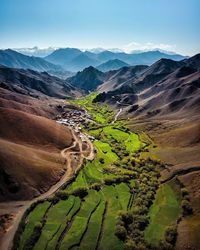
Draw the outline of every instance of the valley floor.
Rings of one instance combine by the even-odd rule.
[[[93,250],[122,249],[174,249],[177,236],[177,228],[181,227],[185,220],[190,220],[192,212],[189,189],[187,185],[188,181],[180,179],[175,176],[164,181],[159,174],[166,170],[166,165],[151,152],[157,147],[149,136],[142,131],[134,130],[127,121],[119,118],[121,111],[119,110],[116,114],[106,105],[99,105],[92,102],[95,97],[94,93],[84,98],[71,101],[72,105],[86,109],[89,115],[78,124],[79,129],[74,135],[75,141],[73,147],[77,142],[79,150],[75,152],[70,148],[64,149],[61,153],[68,163],[66,178],[62,178],[60,182],[50,189],[50,191],[24,206],[20,224],[13,227],[13,233],[18,225],[13,242],[13,249],[29,249],[40,250],[65,249],[82,250],[89,249]],[[80,137],[88,139],[86,143],[80,141]],[[88,138],[92,138],[94,149],[92,145]],[[7,249],[8,245],[3,248]]]

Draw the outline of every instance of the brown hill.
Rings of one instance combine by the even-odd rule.
[[[99,87],[100,94],[96,97],[95,101],[100,102],[106,101],[115,106],[119,107],[123,107],[123,112],[127,114],[138,118],[147,117],[163,116],[167,117],[174,116],[184,116],[197,114],[200,106],[200,73],[199,69],[200,59],[199,54],[193,57],[179,62],[168,59],[162,59],[150,66],[143,69],[135,74],[131,75],[130,72],[133,68],[123,68],[111,77]]]
[[[0,107],[5,108],[9,108],[14,109],[26,112],[32,114],[46,117],[53,118],[62,111],[62,108],[61,108],[64,103],[64,101],[48,97],[48,96],[41,98],[40,99],[25,95],[14,92],[6,89],[0,88]]]
[[[106,92],[113,91],[120,88],[121,87],[129,81],[134,79],[144,72],[144,70],[148,68],[148,66],[142,65],[137,65],[139,66],[125,67],[124,67],[118,70],[112,71],[113,72],[109,78],[103,84],[98,87],[98,92],[103,93],[101,92]]]
[[[9,109],[0,108],[0,122],[1,126],[0,135],[0,169],[1,175],[0,188],[0,200],[19,199],[27,199],[37,195],[47,190],[54,183],[59,180],[60,176],[64,173],[64,168],[63,159],[60,155],[60,151],[72,144],[73,139],[70,130],[65,127],[60,125],[55,122],[48,119],[23,112]]]
[[[51,76],[45,72],[40,73],[32,70],[17,69],[4,67],[5,66],[0,66],[0,87],[11,90],[11,91],[22,94],[31,96],[37,98],[46,95],[51,97],[62,98],[69,98],[74,97],[81,93],[77,89],[66,83],[65,81],[53,76]]]
[[[137,101],[138,109],[134,112],[134,116],[145,116],[149,117],[156,116],[163,116],[167,117],[172,116],[187,116],[189,112],[190,115],[198,114],[200,103],[200,72],[198,71],[194,72],[194,70],[190,68],[185,67],[177,70],[155,85],[148,89],[138,94],[138,103]]]

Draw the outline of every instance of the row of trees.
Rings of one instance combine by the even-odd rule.
[[[143,160],[139,160],[132,157],[129,159],[127,159],[126,165],[129,169],[133,170],[136,177],[135,182],[135,187],[131,191],[134,195],[133,205],[129,211],[125,212],[120,212],[118,218],[115,233],[117,237],[125,242],[125,249],[131,250],[136,249],[150,249],[150,247],[144,238],[144,231],[147,226],[149,222],[149,217],[148,215],[149,209],[154,200],[155,194],[159,184],[158,180],[159,174],[158,175],[159,162],[149,159]]]

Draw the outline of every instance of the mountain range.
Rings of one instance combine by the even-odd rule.
[[[16,68],[29,69],[41,72],[44,71],[48,72],[53,75],[57,76],[61,78],[66,77],[64,78],[71,76],[71,72],[64,70],[58,65],[53,64],[47,61],[42,58],[38,57],[25,55],[18,52],[10,49],[5,49],[7,50],[0,50],[0,65],[3,65],[9,67]]]
[[[197,113],[200,101],[200,54],[197,54],[196,56],[179,61],[175,61],[170,59],[161,59],[149,66],[148,65],[126,66],[116,70],[112,70],[107,72],[103,72],[91,66],[71,77],[65,81],[70,84],[87,92],[96,91],[99,93],[94,101],[101,102],[107,102],[112,105],[122,107],[129,115],[140,116],[147,116],[174,115],[178,112],[185,113],[183,112],[193,111]]]
[[[61,79],[56,77],[52,76],[45,72],[40,73],[29,69],[28,70],[20,69],[9,68],[4,66],[0,66],[0,87],[22,94],[34,97],[39,97],[42,95],[46,95],[51,97],[60,98],[64,98],[75,97],[76,88],[71,86]]]
[[[98,52],[99,53],[94,53],[90,51],[82,51],[78,49],[70,48],[66,48],[64,49],[60,49],[56,50],[51,54],[44,58],[49,62],[59,65],[65,69],[72,71],[78,71],[90,66],[97,67],[102,67],[101,64],[106,63],[110,64],[109,60],[120,60],[122,64],[134,65],[143,64],[149,65],[162,58],[166,58],[176,60],[181,60],[185,58],[184,56],[176,54],[168,54],[158,51],[151,51],[139,53],[134,53],[130,54],[123,52],[112,52],[107,50]],[[103,71],[107,70],[106,67]],[[109,71],[112,68],[108,68]],[[119,61],[116,62],[119,64]]]
[[[198,113],[200,102],[200,54],[197,55],[188,59],[177,62],[169,59],[161,59],[150,66],[125,67],[117,71],[106,81],[97,87],[97,91],[101,93],[96,97],[96,101],[110,102],[110,104],[124,107],[124,112],[138,117],[145,116],[164,116],[177,115],[178,112],[185,116],[188,113]],[[137,72],[137,74],[132,74],[131,72]]]
[[[118,69],[124,66],[130,66],[142,64],[149,65],[162,58],[166,58],[176,60],[181,60],[187,58],[183,56],[176,54],[169,54],[159,51],[152,51],[137,53],[128,54],[124,52],[115,52],[106,50],[97,52],[87,51],[82,51],[78,49],[74,48],[66,48],[62,49],[52,49],[47,51],[53,51],[47,56],[43,57],[29,56],[25,49],[17,50],[26,54],[20,53],[16,51],[9,49],[4,50],[0,50],[0,64],[9,67],[17,68],[30,69],[35,70],[40,72],[45,71],[52,75],[57,76],[64,79],[74,74],[71,72],[76,72],[82,70],[87,67],[92,66],[102,71],[106,71]]]

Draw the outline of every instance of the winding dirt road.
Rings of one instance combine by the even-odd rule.
[[[112,124],[113,124],[117,121],[118,117],[122,111],[123,109],[121,107],[120,109],[115,116],[113,122],[112,120]]]
[[[0,250],[9,250],[12,248],[12,244],[15,233],[18,227],[24,213],[27,209],[29,207],[35,202],[39,200],[45,199],[53,194],[64,184],[72,178],[82,165],[84,159],[93,160],[95,155],[93,145],[87,136],[85,134],[84,136],[87,146],[86,150],[82,150],[82,142],[80,137],[71,129],[71,132],[74,139],[73,143],[70,147],[66,148],[61,151],[61,156],[66,159],[67,169],[65,173],[57,183],[51,187],[48,191],[37,197],[31,200],[25,201],[15,201],[0,203],[0,214],[13,214],[15,215],[10,226],[5,233],[1,239],[0,244]],[[73,158],[78,159],[76,167],[74,169],[72,162]]]

